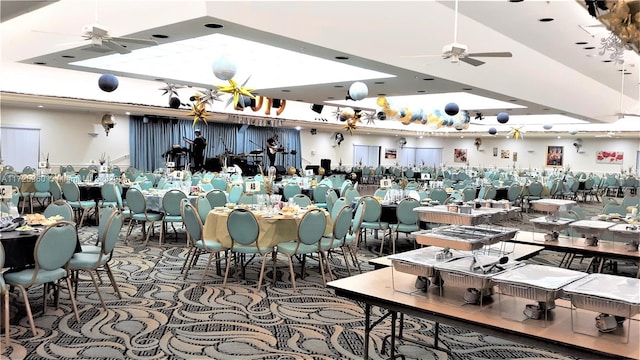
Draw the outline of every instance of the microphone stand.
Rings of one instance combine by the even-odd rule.
[[[264,150],[264,147],[263,147],[256,143],[251,140],[248,140],[250,143],[258,147],[262,150]]]
[[[224,152],[225,156],[227,154],[231,154],[231,153],[228,149],[224,140],[222,136],[220,136],[220,139],[224,147]]]

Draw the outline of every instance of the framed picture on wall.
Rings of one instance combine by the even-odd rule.
[[[385,159],[396,159],[397,157],[397,149],[393,148],[386,148],[385,151]]]
[[[497,147],[493,147],[493,156],[496,157],[498,156],[498,149]]]
[[[454,149],[454,162],[459,163],[466,163],[467,161],[467,149]]]
[[[563,160],[564,156],[563,150],[563,146],[548,146],[546,156],[546,166],[561,167],[563,166]]]
[[[517,152],[513,152],[512,157],[513,162],[517,162],[518,154]]]
[[[619,151],[597,151],[596,154],[596,163],[618,164],[622,164],[623,162],[623,152]]]
[[[504,159],[509,159],[510,157],[510,150],[506,150],[505,149],[501,150],[501,158]]]

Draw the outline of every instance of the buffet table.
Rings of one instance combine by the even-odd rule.
[[[457,225],[465,225],[472,226],[476,225],[496,223],[509,218],[516,217],[521,208],[515,207],[502,208],[496,207],[484,207],[469,209],[468,212],[459,212],[460,208],[456,205],[439,205],[435,206],[420,206],[413,209],[418,213],[418,216],[421,221],[433,223]]]
[[[463,328],[474,331],[541,348],[549,349],[582,358],[599,358],[603,356],[614,356],[635,359],[640,358],[640,348],[635,340],[624,343],[613,342],[606,336],[591,336],[573,332],[571,325],[571,312],[568,302],[559,299],[554,310],[554,317],[545,328],[503,318],[498,303],[488,304],[480,311],[463,311],[460,306],[453,305],[442,297],[429,293],[425,296],[413,295],[415,279],[414,275],[395,272],[390,268],[381,269],[327,283],[327,287],[334,289],[336,294],[365,304],[364,313],[365,322],[364,337],[364,359],[369,359],[370,333],[373,327],[380,323],[371,319],[371,306],[377,306],[388,310],[391,315],[391,358],[395,357],[396,321],[398,313],[414,316],[436,322],[435,329],[434,344],[437,348],[439,323]],[[630,322],[630,339],[640,338],[640,322],[635,318]],[[405,291],[395,291],[394,287]]]

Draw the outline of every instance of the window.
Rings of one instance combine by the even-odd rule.
[[[410,165],[420,167],[424,166],[431,167],[438,167],[442,162],[442,156],[443,148],[420,148],[404,147],[401,152],[401,166],[408,166]]]
[[[26,166],[37,167],[39,162],[40,144],[39,137],[40,133],[40,129],[34,128],[28,128],[4,126],[0,127],[1,157],[4,161],[4,165],[12,165],[16,171],[20,172]]]
[[[353,145],[354,149],[353,154],[354,154],[353,163],[354,166],[359,165],[360,163],[364,166],[370,166],[375,167],[379,166],[380,162],[380,146],[357,145]]]

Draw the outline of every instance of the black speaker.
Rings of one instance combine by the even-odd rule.
[[[331,159],[321,159],[320,166],[325,169],[325,174],[329,174],[331,171]]]
[[[208,171],[215,172],[220,172],[222,171],[222,167],[220,163],[220,159],[216,157],[217,158],[207,158],[204,164],[204,169]]]
[[[314,104],[312,105],[311,106],[311,110],[319,114],[322,112],[324,106],[319,104]]]
[[[287,172],[285,167],[280,165],[274,165],[274,166],[276,169],[276,181],[281,181],[283,177],[286,173]]]

